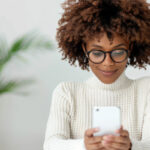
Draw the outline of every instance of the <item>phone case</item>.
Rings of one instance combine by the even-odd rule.
[[[121,119],[120,108],[115,106],[113,106],[99,107],[95,106],[93,109],[93,119],[92,124],[93,128],[97,127],[101,128],[99,129],[101,130],[95,133],[94,132],[94,136],[100,136],[109,134],[119,136],[119,134],[114,132],[118,129],[120,129],[121,125]]]

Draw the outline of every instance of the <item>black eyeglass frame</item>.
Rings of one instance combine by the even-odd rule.
[[[99,64],[103,62],[104,61],[106,57],[106,53],[109,53],[110,57],[111,58],[113,62],[117,63],[121,63],[125,61],[128,57],[128,50],[123,48],[118,48],[120,49],[115,49],[111,51],[105,52],[107,51],[97,50],[91,50],[85,53],[87,53],[87,58],[92,62],[95,64]],[[111,55],[113,51],[117,51],[115,50],[124,50],[127,54],[126,58],[122,61],[120,62],[118,62],[114,60],[113,59]],[[96,63],[89,59],[91,58],[89,56],[91,52],[93,52],[94,51],[99,51],[103,53],[104,53],[104,57],[102,61],[98,63]]]

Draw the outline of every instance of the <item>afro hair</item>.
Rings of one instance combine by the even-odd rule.
[[[130,42],[130,47],[132,44],[132,49],[129,49],[131,54],[128,60],[128,65],[141,68],[145,68],[146,64],[150,64],[150,4],[144,0],[77,0],[67,0],[61,5],[64,11],[58,23],[60,25],[57,29],[56,40],[58,41],[58,45],[63,56],[63,60],[68,58],[70,65],[74,65],[77,60],[82,70],[89,70],[89,66],[88,63],[87,58],[82,48],[82,44],[85,43],[86,39],[90,39],[96,35],[102,32],[106,32],[110,40],[113,32],[114,32],[120,35]]]

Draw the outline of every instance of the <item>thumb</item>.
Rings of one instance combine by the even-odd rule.
[[[120,130],[123,130],[123,126],[122,124]]]
[[[123,125],[121,125],[120,129],[116,130],[116,133],[121,133],[119,132],[123,131]]]

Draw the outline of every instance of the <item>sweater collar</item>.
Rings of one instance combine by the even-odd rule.
[[[100,80],[98,78],[91,70],[92,76],[93,77],[91,77],[86,81],[87,83],[88,84],[93,87],[105,89],[103,90],[114,90],[123,89],[129,87],[131,83],[131,80],[129,79],[128,78],[125,74],[125,71],[115,80],[116,81],[110,84],[106,84],[104,83]]]

